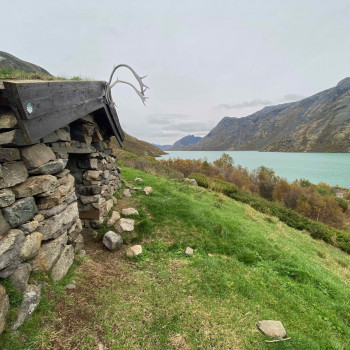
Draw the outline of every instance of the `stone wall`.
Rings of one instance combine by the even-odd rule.
[[[7,107],[0,106],[0,279],[10,278],[15,288],[26,295],[32,295],[36,291],[36,303],[40,298],[41,287],[27,284],[32,271],[42,271],[50,274],[54,280],[59,280],[65,275],[73,262],[75,253],[83,254],[83,231],[100,227],[107,213],[112,207],[114,202],[111,196],[120,185],[120,172],[116,165],[116,160],[109,146],[109,140],[103,140],[103,132],[90,114],[47,136],[35,144],[26,146],[14,113]],[[0,334],[4,326],[4,316],[8,307],[8,298],[0,284]],[[19,315],[13,327],[18,328],[28,316]],[[27,302],[29,311],[31,303]]]

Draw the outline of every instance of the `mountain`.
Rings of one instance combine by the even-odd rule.
[[[241,118],[225,117],[200,141],[194,145],[186,148],[186,150],[250,150],[280,152],[350,152],[350,78],[345,78],[334,87],[299,101],[266,107],[259,111],[249,116]]]
[[[145,141],[140,140],[130,135],[125,133],[125,138],[124,140],[122,149],[128,152],[133,153],[140,156],[146,156],[157,157],[166,154],[166,152],[165,152],[159,148]],[[112,137],[113,147],[117,148],[121,149],[117,141],[113,138]]]
[[[8,69],[12,70],[23,71],[29,73],[39,73],[51,76],[51,74],[44,69],[39,66],[36,65],[29,62],[24,61],[8,53],[1,51],[0,52],[0,69]]]
[[[173,145],[161,145],[152,143],[152,145],[153,145],[163,150],[165,150]]]
[[[193,135],[188,135],[175,142],[172,146],[168,146],[167,148],[163,148],[164,150],[171,151],[178,151],[186,149],[186,147],[197,144],[202,138],[201,137],[197,137]]]

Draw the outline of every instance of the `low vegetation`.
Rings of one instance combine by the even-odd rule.
[[[0,68],[0,79],[5,80],[9,79],[22,80],[46,80],[50,81],[57,80],[89,80],[87,79],[83,79],[79,76],[75,76],[70,78],[64,77],[54,77],[54,76],[41,73],[31,73],[20,70],[15,70],[8,68]]]
[[[41,317],[41,328],[26,333],[26,328],[0,344],[5,349],[96,349],[100,343],[107,349],[228,349],[297,349],[347,349],[350,336],[350,259],[348,255],[335,248],[287,226],[275,217],[261,213],[220,193],[192,185],[181,179],[169,179],[128,168],[122,168],[123,178],[131,182],[135,177],[143,178],[142,186],[153,186],[153,194],[145,196],[142,190],[136,191],[127,206],[137,207],[140,213],[134,235],[122,235],[126,244],[143,244],[143,254],[131,260],[125,257],[125,251],[112,253],[102,249],[101,243],[94,243],[86,248],[90,256],[74,271],[78,276],[76,289],[63,294],[59,302],[55,299],[54,313],[47,314],[47,310],[35,312],[35,317]],[[266,337],[257,330],[256,322],[265,319],[281,320],[292,340],[273,344],[265,344]],[[194,248],[194,256],[186,258],[183,253],[187,246]],[[119,206],[127,199],[120,199]]]

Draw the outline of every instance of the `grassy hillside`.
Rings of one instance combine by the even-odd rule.
[[[350,329],[350,256],[335,248],[312,238],[307,234],[288,227],[277,219],[257,212],[247,205],[206,189],[193,186],[182,180],[172,180],[124,167],[123,178],[130,181],[137,177],[143,177],[142,186],[153,186],[153,193],[146,197],[142,190],[137,190],[130,199],[119,199],[118,208],[131,206],[139,208],[140,216],[136,218],[136,234],[122,234],[126,244],[121,252],[112,253],[103,249],[101,243],[87,244],[88,258],[75,270],[76,289],[68,292],[56,304],[54,314],[42,311],[33,316],[43,318],[40,331],[31,326],[32,320],[28,321],[21,332],[11,336],[7,334],[0,341],[0,349],[96,349],[99,343],[110,349],[268,349],[349,349]],[[291,341],[272,344],[265,343],[266,337],[257,330],[255,323],[264,319],[282,320]],[[143,255],[130,261],[124,255],[126,248],[138,242],[143,245]],[[187,245],[195,249],[194,256],[186,258],[183,253]],[[110,229],[104,226],[102,232]],[[49,287],[46,294],[51,295]]]
[[[157,157],[167,153],[165,152],[156,146],[153,145],[145,141],[140,140],[128,134],[125,134],[125,139],[123,143],[123,150],[141,156],[146,156]],[[116,140],[113,138],[113,147],[117,149],[120,149],[120,147]]]

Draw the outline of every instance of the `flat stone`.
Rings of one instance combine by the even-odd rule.
[[[128,197],[126,198],[131,197],[131,194],[129,189],[124,189],[122,192],[123,196]]]
[[[9,163],[4,163],[2,166],[2,178],[0,178],[0,189],[10,187],[12,187],[23,182],[27,179],[28,175],[28,172],[26,167],[23,162],[13,162]]]
[[[113,203],[115,206],[118,202],[117,198],[114,196],[112,196]]]
[[[59,237],[54,240],[52,240],[47,243],[43,243],[40,248],[37,256],[32,260],[33,264],[33,271],[49,271],[57,260],[58,260],[62,252],[66,245],[68,238],[67,234],[65,233]]]
[[[268,320],[265,320],[257,322],[257,326],[262,333],[276,339],[280,339],[285,337],[286,333],[285,329],[283,325],[280,321]]]
[[[44,221],[42,224],[41,232],[43,236],[41,239],[46,240],[58,237],[59,236],[70,228],[74,222],[76,222],[79,217],[79,213],[77,203],[73,202],[64,210],[58,214],[51,217]]]
[[[142,182],[143,180],[144,179],[138,177],[134,179],[134,182]]]
[[[101,186],[95,185],[92,185],[88,186],[78,186],[77,189],[79,194],[86,196],[92,196],[98,194],[99,194],[103,191],[102,190]]]
[[[110,199],[106,201],[105,204],[105,208],[107,213],[111,210],[114,204],[113,199]]]
[[[4,218],[1,212],[0,213],[0,240],[2,236],[9,230],[10,230],[11,227],[10,226]]]
[[[16,290],[22,293],[24,293],[27,288],[28,284],[28,282],[32,269],[31,265],[28,263],[24,263],[20,265],[19,266],[16,270],[10,277],[10,279],[13,285]]]
[[[125,232],[132,232],[134,229],[134,225],[135,221],[133,219],[129,219],[121,218],[115,225],[116,230],[120,233]]]
[[[33,217],[34,222],[35,221],[40,222],[44,220],[45,219],[44,215],[43,215],[40,213],[36,215]]]
[[[29,174],[33,175],[46,174],[55,174],[61,172],[66,166],[68,162],[68,159],[58,159],[56,160],[50,161],[36,168],[32,169],[29,170]]]
[[[142,246],[140,245],[135,245],[127,249],[126,255],[130,258],[140,255],[142,252]]]
[[[23,260],[27,260],[32,258],[38,254],[41,244],[42,238],[42,234],[39,232],[33,232],[25,237],[25,240],[23,245],[20,251],[20,255]]]
[[[119,250],[122,246],[123,245],[123,241],[122,237],[118,234],[112,231],[109,231],[104,235],[102,243],[110,250],[113,251]]]
[[[81,250],[76,253],[78,257],[79,256],[81,258],[85,257],[86,255],[86,251],[85,250]]]
[[[18,312],[17,318],[12,327],[12,330],[17,330],[24,322],[24,321],[28,319],[40,303],[41,295],[42,285],[28,285],[28,286],[24,294],[24,296],[22,304]]]
[[[28,168],[36,168],[52,160],[56,160],[56,157],[51,148],[46,145],[42,143],[31,146],[23,148],[21,151],[22,158],[25,164]]]
[[[9,189],[3,189],[1,190],[0,191],[0,208],[3,208],[8,206],[14,203],[15,199],[15,194]]]
[[[74,260],[74,250],[73,246],[69,245],[67,245],[62,252],[59,258],[56,262],[52,268],[51,275],[54,281],[57,281],[63,278],[67,273]]]
[[[18,228],[23,231],[26,235],[31,233],[35,231],[40,225],[39,222],[34,220],[35,217],[33,217],[33,221],[28,222],[28,223],[23,224]]]
[[[21,158],[19,150],[16,148],[6,148],[0,147],[0,162],[9,162],[14,161],[22,159]]]
[[[17,227],[29,220],[37,213],[37,208],[33,197],[28,197],[16,201],[15,203],[10,206],[3,209],[2,211],[4,218],[12,228]]]
[[[88,170],[84,172],[83,177],[86,180],[98,180],[98,179],[102,173],[102,171],[98,170]]]
[[[91,240],[96,240],[98,236],[98,234],[94,229],[90,228],[84,228],[81,232],[82,235],[84,239]]]
[[[0,241],[0,277],[5,278],[12,274],[16,270],[19,265],[21,261],[20,255],[20,251],[23,245],[25,239],[23,231],[13,229],[9,231],[7,235],[3,237]]]
[[[107,222],[107,226],[113,226],[116,222],[117,221],[120,219],[120,215],[117,211],[113,211],[111,215],[111,216]]]
[[[69,172],[70,174],[70,170],[68,169],[63,169],[62,171],[54,175],[58,178],[62,178],[68,174]]]
[[[125,216],[135,215],[139,215],[139,214],[138,210],[137,210],[133,208],[126,208],[122,209],[122,215]]]
[[[17,119],[13,111],[9,111],[0,115],[0,129],[8,129],[15,128],[17,125]]]
[[[64,202],[49,209],[45,209],[39,210],[40,215],[41,215],[45,218],[47,218],[56,215],[60,213],[67,208],[68,205],[67,202]]]
[[[41,175],[39,176],[34,176],[27,178],[27,180],[21,184],[14,187],[13,191],[17,199],[18,198],[28,197],[32,196],[49,191],[52,191],[60,185],[56,177],[51,175]]]
[[[9,310],[9,299],[6,292],[5,288],[1,285],[0,286],[0,334],[2,333],[5,327],[6,319],[7,314]]]
[[[10,131],[1,133],[0,136],[0,145],[17,146],[27,146],[27,143],[22,130],[20,129],[16,129]]]
[[[100,198],[100,195],[86,196],[81,195],[79,198],[82,203],[82,204],[86,205],[87,204],[99,202]]]
[[[74,249],[74,253],[75,252],[81,251],[84,246],[84,239],[82,235],[83,234],[78,234],[78,235],[75,240],[71,243]]]
[[[194,254],[194,250],[192,248],[188,247],[187,247],[185,251],[185,256],[192,256]]]
[[[144,192],[146,195],[150,195],[148,194],[152,193],[153,190],[152,187],[148,186],[144,188]]]
[[[76,285],[74,284],[67,284],[65,287],[65,289],[70,290],[76,289]]]
[[[83,159],[78,159],[78,160],[77,164],[79,168],[83,169],[98,170],[98,160],[95,158],[81,158]]]

